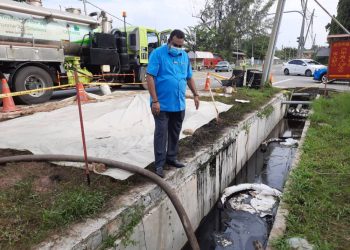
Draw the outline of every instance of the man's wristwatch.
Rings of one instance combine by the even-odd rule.
[[[156,101],[152,101],[152,105],[154,103],[158,103],[159,101],[157,99]]]

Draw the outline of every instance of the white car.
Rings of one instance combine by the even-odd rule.
[[[316,69],[325,68],[327,67],[311,59],[295,59],[283,64],[283,71],[285,75],[293,74],[300,75],[304,75],[308,77],[311,77],[314,73]]]

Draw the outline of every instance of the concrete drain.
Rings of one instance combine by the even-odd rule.
[[[247,162],[230,186],[237,191],[229,195],[226,199],[227,200],[223,206],[215,206],[212,210],[203,220],[197,231],[197,236],[202,250],[217,249],[248,250],[265,249],[270,231],[272,227],[279,201],[278,197],[278,193],[282,191],[293,161],[297,146],[296,140],[301,137],[302,132],[304,125],[304,120],[284,119],[278,124],[266,139],[267,143],[261,145],[261,146]],[[259,186],[265,186],[269,190],[275,190],[276,196],[267,198],[257,195],[256,189],[251,184]],[[269,205],[268,211],[253,211],[265,205]],[[260,206],[252,206],[254,199],[261,202]],[[247,188],[241,190],[242,185]],[[186,246],[182,249],[191,249]],[[222,204],[221,201],[216,204]],[[262,192],[266,194],[266,190]]]

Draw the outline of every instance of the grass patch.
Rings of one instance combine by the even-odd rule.
[[[259,111],[258,110],[257,116],[261,119],[267,118],[273,113],[274,109],[272,105],[267,105],[263,110]]]
[[[142,206],[133,206],[135,207],[128,208],[126,212],[122,215],[122,223],[120,229],[119,235],[111,236],[113,235],[108,235],[108,236],[103,242],[101,249],[108,249],[114,247],[114,245],[115,241],[119,238],[121,238],[121,242],[123,246],[128,246],[130,245],[135,246],[138,242],[135,241],[129,238],[132,236],[135,226],[137,226],[142,219],[144,212],[144,207]]]
[[[121,227],[120,230],[121,237],[121,241],[124,246],[132,245],[136,245],[137,242],[134,241],[130,239],[131,236],[133,232],[135,226],[142,220],[144,209],[145,208],[141,206],[137,206],[129,209],[128,210],[124,215],[122,219],[123,222]]]
[[[11,173],[21,174],[21,178],[13,184],[9,183],[0,189],[0,249],[28,249],[32,246],[41,242],[54,233],[64,233],[68,225],[88,217],[93,217],[103,210],[105,210],[111,207],[109,202],[111,198],[121,194],[127,190],[130,186],[134,185],[133,180],[124,182],[114,180],[108,177],[99,175],[91,174],[91,187],[86,186],[83,170],[73,168],[53,166],[47,163],[25,163],[11,164],[11,163],[1,167],[0,183],[4,183],[4,174],[10,179]]]
[[[104,202],[106,198],[106,194],[100,191],[90,190],[85,187],[87,186],[80,185],[82,186],[75,187],[71,190],[65,190],[54,200],[53,205],[49,208],[44,210],[42,216],[43,222],[43,226],[49,228],[54,228],[61,225],[67,225],[69,222],[84,218],[86,216],[94,214],[100,211],[103,206]]]
[[[305,142],[302,149],[303,151],[299,166],[291,174],[289,187],[283,199],[288,205],[289,213],[287,220],[287,229],[286,234],[283,238],[278,240],[275,245],[277,249],[286,249],[286,239],[293,237],[302,237],[307,239],[311,243],[315,245],[316,249],[349,249],[350,243],[350,155],[350,94],[335,94],[329,99],[322,98],[313,104],[314,114],[310,117],[311,123]]]

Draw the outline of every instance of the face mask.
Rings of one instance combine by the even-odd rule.
[[[180,53],[181,55],[182,49],[172,46],[170,46],[169,49],[169,54],[171,54],[173,56],[178,56]]]

